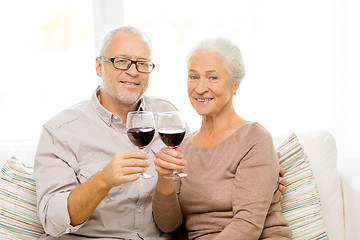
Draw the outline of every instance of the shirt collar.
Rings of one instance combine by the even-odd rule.
[[[140,102],[139,106],[138,111],[145,111],[146,109],[146,105],[145,101],[146,103],[144,96],[142,96],[140,100]]]
[[[103,107],[98,99],[98,95],[100,94],[100,86],[98,86],[94,92],[91,98],[91,103],[94,107],[96,111],[102,120],[109,126],[111,126],[112,120],[113,119],[120,119],[120,117],[113,113],[109,111]],[[138,111],[145,111],[146,107],[145,108],[146,105],[144,97],[141,97],[139,106]]]

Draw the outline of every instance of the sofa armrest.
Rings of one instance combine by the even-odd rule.
[[[359,176],[360,168],[360,159],[342,159],[338,162],[338,166],[341,179],[343,199],[344,204],[345,230],[346,239],[360,239],[360,232],[358,229],[360,225],[360,174]]]

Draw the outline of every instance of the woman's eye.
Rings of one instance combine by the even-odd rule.
[[[219,79],[215,76],[210,76],[209,79],[212,80],[216,80]]]
[[[196,76],[189,76],[189,79],[193,80],[197,80],[199,78]]]

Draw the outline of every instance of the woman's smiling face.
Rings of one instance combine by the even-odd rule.
[[[216,116],[229,107],[232,107],[232,97],[238,88],[238,84],[234,84],[222,58],[218,53],[201,50],[197,52],[190,58],[188,66],[188,77],[187,88],[190,101],[192,105],[199,115],[204,116]]]

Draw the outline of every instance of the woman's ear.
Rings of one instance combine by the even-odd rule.
[[[238,88],[239,88],[239,84],[234,84],[233,89],[232,91],[234,96],[235,96]]]

